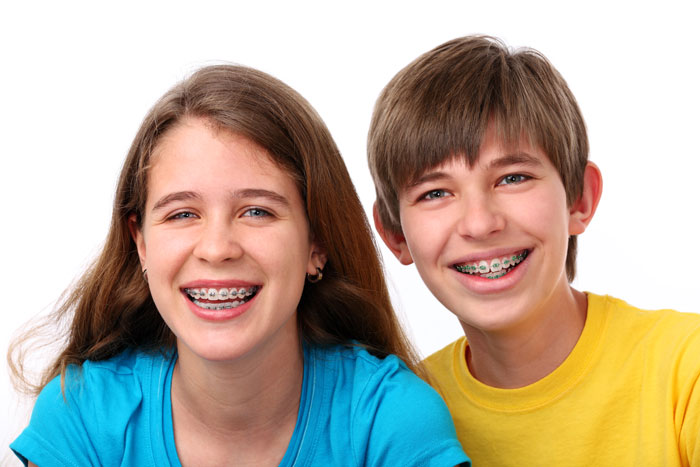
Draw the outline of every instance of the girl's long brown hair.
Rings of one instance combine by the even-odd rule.
[[[241,66],[217,65],[201,69],[166,93],[147,114],[130,148],[119,178],[109,233],[100,255],[65,296],[45,323],[30,329],[14,341],[8,352],[8,362],[17,387],[37,394],[55,376],[64,374],[68,365],[109,358],[129,348],[155,350],[173,347],[175,338],[158,313],[142,275],[135,245],[128,230],[127,221],[133,213],[141,221],[145,207],[149,161],[159,140],[173,125],[187,117],[203,117],[220,129],[243,135],[266,149],[277,164],[289,173],[296,182],[304,200],[314,240],[326,250],[327,261],[321,282],[306,284],[297,310],[302,340],[316,345],[355,344],[363,346],[376,355],[396,354],[415,370],[418,358],[402,331],[391,304],[377,250],[363,209],[339,152],[326,126],[307,101],[284,83],[262,72]],[[36,382],[29,381],[24,368],[26,352],[31,349],[31,338],[37,327],[65,322],[68,329],[65,346]]]

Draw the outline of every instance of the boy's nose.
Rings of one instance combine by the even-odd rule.
[[[194,249],[194,256],[211,263],[217,263],[238,258],[242,255],[243,250],[234,233],[234,228],[231,223],[225,220],[210,220],[203,226],[201,235]]]
[[[476,239],[480,239],[485,238],[494,233],[501,231],[505,226],[505,218],[492,200],[486,195],[478,195],[464,199],[461,205],[461,212],[458,221],[457,228],[459,235]]]

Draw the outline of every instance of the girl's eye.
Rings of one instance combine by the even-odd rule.
[[[185,211],[187,212],[183,212],[177,213],[168,218],[170,220],[187,219],[196,218],[196,216],[194,213]]]
[[[438,189],[436,190],[432,190],[426,193],[422,196],[422,199],[429,200],[439,199],[447,197],[449,194],[446,190]]]
[[[270,216],[271,214],[267,211],[261,208],[256,207],[246,210],[243,214],[244,217],[251,217],[258,218]]]
[[[516,184],[520,183],[529,179],[530,177],[520,174],[509,174],[501,179],[501,181],[497,184],[500,185],[507,185]]]

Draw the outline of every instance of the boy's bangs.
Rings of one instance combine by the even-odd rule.
[[[444,113],[445,118],[439,120],[439,115],[434,114],[429,118],[418,122],[425,128],[417,128],[411,136],[410,131],[395,141],[412,143],[397,149],[396,165],[389,170],[393,186],[404,187],[413,183],[427,171],[454,159],[462,159],[470,168],[478,161],[480,149],[489,125],[494,125],[498,141],[506,148],[516,149],[523,145],[542,148],[543,134],[538,129],[546,128],[547,124],[542,115],[538,115],[537,110],[522,99],[522,92],[491,93],[474,103],[464,102],[462,108],[449,110]],[[514,102],[505,102],[508,95],[514,95]]]

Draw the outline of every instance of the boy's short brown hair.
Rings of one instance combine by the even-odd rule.
[[[588,158],[589,148],[585,124],[576,100],[562,77],[542,54],[532,49],[509,50],[499,39],[486,36],[469,36],[449,41],[422,55],[399,72],[385,87],[376,102],[368,138],[368,153],[370,169],[376,186],[378,214],[386,230],[401,234],[398,199],[400,190],[427,170],[455,157],[462,157],[470,167],[475,163],[487,127],[492,120],[504,144],[516,144],[525,136],[532,145],[541,148],[559,172],[566,192],[569,207],[582,195],[584,173]],[[575,275],[576,236],[570,236],[566,264],[567,276],[571,282]]]

